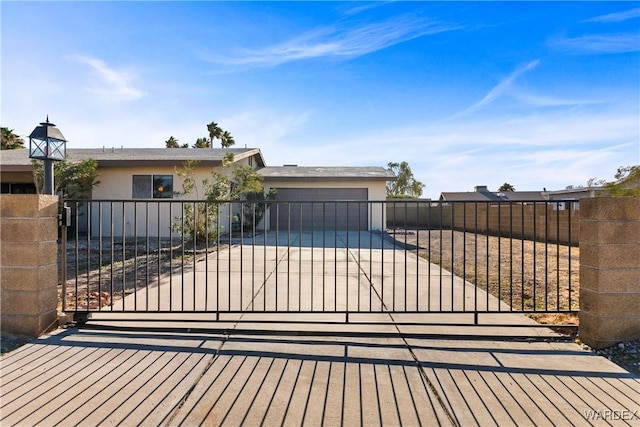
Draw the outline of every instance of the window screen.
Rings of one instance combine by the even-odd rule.
[[[151,180],[151,175],[133,175],[132,196],[134,198],[151,198],[152,193],[151,192],[152,185]]]

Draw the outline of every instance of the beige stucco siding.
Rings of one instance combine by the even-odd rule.
[[[29,184],[34,182],[33,171],[29,170],[30,171],[16,171],[6,172],[0,170],[0,181],[4,183],[4,182],[17,183],[29,183]]]
[[[182,191],[182,181],[173,166],[144,166],[130,167],[119,167],[99,168],[99,185],[93,188],[90,218],[92,223],[80,227],[83,232],[89,225],[92,235],[110,236],[113,229],[113,235],[119,237],[123,235],[155,238],[159,236],[166,239],[170,234],[174,237],[180,237],[177,233],[170,231],[172,224],[180,223],[182,208],[182,204],[174,202],[181,200],[198,200],[204,197],[202,181],[206,179],[211,182],[213,167],[198,167],[195,174],[196,184],[196,191],[189,195],[181,195],[176,193]],[[174,197],[170,199],[133,199],[133,175],[173,175],[173,183]],[[228,213],[228,206],[224,205],[220,210],[220,218],[223,223],[227,223]],[[229,169],[214,168],[218,172],[229,174]],[[104,203],[99,200],[117,200],[120,202]]]
[[[132,199],[132,181],[134,175],[172,175],[174,179],[173,186],[174,192],[182,192],[182,181],[176,172],[175,167],[169,166],[140,166],[136,167],[120,167],[100,168],[98,178],[99,184],[93,188],[92,199]],[[197,199],[203,197],[202,180],[207,179],[211,181],[211,175],[214,168],[210,167],[197,167],[195,175],[197,189],[192,195],[182,196],[174,194],[174,199]],[[221,171],[217,167],[216,170]]]

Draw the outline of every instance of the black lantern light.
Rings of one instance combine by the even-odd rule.
[[[49,122],[48,115],[47,120],[36,127],[29,136],[29,158],[43,160],[44,172],[44,194],[54,194],[54,183],[53,162],[65,160],[66,156],[66,140],[60,131],[54,124]]]

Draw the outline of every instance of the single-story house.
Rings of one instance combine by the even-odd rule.
[[[548,200],[544,196],[542,191],[518,191],[496,192],[492,192],[488,190],[487,186],[475,186],[473,192],[442,192],[440,196],[440,201],[445,202],[460,202],[464,201],[491,202],[503,202],[507,201],[524,202],[535,202]]]
[[[141,234],[165,234],[170,225],[161,224],[154,218],[175,218],[177,212],[158,213],[159,204],[153,202],[161,199],[196,200],[203,197],[203,190],[200,184],[203,179],[210,179],[213,171],[229,174],[229,169],[223,167],[223,161],[229,153],[233,153],[233,163],[251,167],[263,176],[265,190],[277,189],[275,212],[268,212],[263,225],[266,229],[287,226],[296,231],[301,223],[304,228],[320,227],[339,229],[384,229],[385,214],[381,205],[379,210],[373,208],[369,201],[383,201],[386,196],[386,182],[395,179],[392,173],[381,167],[299,167],[295,166],[267,167],[261,152],[258,148],[206,149],[182,148],[122,148],[78,149],[68,148],[67,161],[76,162],[91,158],[98,162],[98,185],[92,189],[91,200],[146,201],[144,213],[138,212],[136,216],[145,215],[148,219],[127,221],[126,211],[112,214],[109,207],[101,207],[101,212],[91,212],[92,221],[97,221],[95,215],[103,218],[102,223],[113,215],[114,234],[120,230],[128,235],[135,231]],[[0,175],[3,193],[24,193],[35,192],[31,160],[26,149],[18,150],[4,150],[0,152]],[[186,196],[178,194],[182,188],[182,180],[175,172],[188,160],[198,161],[195,174],[197,186],[193,194]],[[310,203],[314,201],[334,202],[347,200],[360,202],[346,204],[344,213],[334,204]],[[321,225],[318,221],[322,214],[326,218]],[[97,225],[91,222],[86,227],[95,229]],[[134,209],[132,204],[125,209]]]
[[[542,193],[546,200],[579,200],[583,198],[594,198],[605,191],[604,187],[598,186],[596,187],[583,187],[552,191],[544,191]]]
[[[575,210],[579,210],[580,203],[580,199],[585,198],[593,198],[603,194],[605,191],[604,187],[599,186],[597,187],[584,187],[552,191],[543,191],[543,196],[547,200],[553,201],[556,200],[563,200],[555,204],[554,203],[554,208],[560,210],[570,209]]]

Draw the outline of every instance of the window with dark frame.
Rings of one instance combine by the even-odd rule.
[[[37,191],[35,185],[31,183],[10,183],[4,182],[6,183],[2,183],[2,187],[0,192],[3,194],[37,194]]]
[[[173,198],[173,175],[153,175],[153,198]]]
[[[173,175],[133,175],[132,182],[132,196],[134,199],[167,198],[173,198]]]

